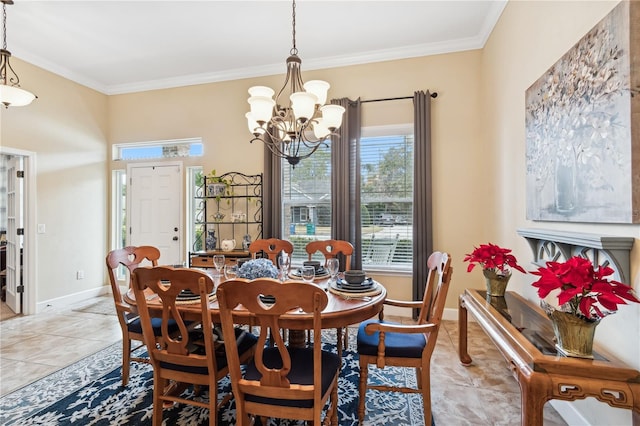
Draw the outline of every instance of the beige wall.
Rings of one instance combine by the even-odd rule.
[[[510,1],[484,49],[482,57],[482,98],[486,103],[482,110],[486,125],[483,130],[487,144],[492,147],[492,155],[496,157],[494,185],[497,196],[494,200],[495,216],[479,240],[496,240],[514,249],[516,256],[526,262],[533,257],[524,239],[515,233],[516,228],[529,227],[636,237],[632,255],[631,275],[636,292],[640,291],[640,225],[587,224],[526,221],[525,216],[526,207],[525,192],[525,134],[524,95],[527,88],[536,80],[616,5],[618,1],[578,1],[556,2],[532,1]],[[604,345],[616,355],[636,368],[640,368],[640,304],[621,306],[617,313],[604,319],[598,327],[596,334],[596,342]],[[612,409],[605,404],[589,400],[572,403],[591,424],[631,424],[629,411]],[[530,284],[534,277],[516,273],[509,284],[532,300],[538,299]],[[475,179],[481,179],[481,169],[475,169]]]
[[[461,258],[475,245],[489,241],[512,248],[518,258],[530,268],[531,253],[524,239],[517,235],[516,228],[533,227],[640,237],[639,225],[576,224],[526,221],[525,216],[524,91],[597,22],[615,6],[616,2],[580,1],[555,2],[510,0],[484,49],[458,53],[307,72],[303,62],[304,79],[326,79],[332,84],[329,96],[371,99],[413,95],[414,90],[438,91],[439,97],[432,102],[434,207],[434,247],[451,252],[455,271],[446,308],[457,309],[457,296],[467,287],[483,287],[481,272],[467,273]],[[204,159],[185,159],[185,165],[201,165],[221,173],[234,170],[250,173],[262,172],[263,147],[257,143],[250,144],[245,122],[247,87],[257,84],[279,87],[284,79],[282,75],[107,97],[15,59],[13,60],[25,86],[41,97],[30,106],[0,111],[2,145],[37,152],[38,168],[37,222],[46,224],[48,233],[38,235],[38,302],[42,302],[91,289],[104,283],[104,254],[108,249],[109,171],[126,167],[123,163],[109,161],[112,143],[202,137],[206,149]],[[629,305],[601,322],[595,339],[635,367],[640,369],[640,305]],[[411,122],[411,101],[395,101],[364,105],[364,126]],[[574,403],[592,424],[611,424],[611,418],[626,423],[628,412],[619,413],[591,400]],[[410,297],[410,277],[377,275],[387,284],[391,297]],[[533,300],[538,300],[530,286],[533,277],[515,273],[509,286]],[[636,244],[632,253],[632,286],[640,291],[640,247]],[[74,277],[76,269],[85,269],[86,279],[78,282]]]
[[[481,51],[467,52],[307,72],[303,71],[305,80],[324,79],[332,83],[329,96],[370,99],[411,96],[415,90],[437,91],[439,96],[432,102],[435,246],[452,254],[458,280],[454,279],[448,306],[455,307],[457,296],[466,285],[462,262],[463,253],[481,236],[481,231],[467,215],[479,205],[491,205],[491,187],[468,188],[479,158],[486,150],[481,141],[479,109],[479,67]],[[282,85],[284,76],[271,76],[166,90],[114,96],[109,98],[109,118],[110,142],[115,143],[202,136],[205,146],[205,155],[201,162],[207,170],[214,169],[218,172],[239,171],[249,174],[263,171],[263,146],[257,142],[251,144],[244,115],[249,109],[247,89],[254,85],[266,85],[276,88]],[[366,103],[363,107],[363,126],[413,123],[412,100]],[[410,277],[388,277],[376,275],[387,283],[392,297],[411,297]],[[113,168],[124,168],[123,163],[112,163]],[[488,220],[494,214],[483,208]]]
[[[5,147],[35,152],[37,167],[37,203],[35,212],[36,222],[46,226],[46,233],[37,235],[36,263],[38,272],[36,286],[36,302],[43,302],[76,293],[91,292],[104,286],[104,257],[107,246],[107,196],[107,96],[86,88],[12,57],[12,64],[20,76],[23,87],[35,93],[39,98],[27,107],[0,109],[1,130],[0,144]],[[84,280],[76,280],[77,270],[85,270]],[[33,228],[25,232],[36,232]]]

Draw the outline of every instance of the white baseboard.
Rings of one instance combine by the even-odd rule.
[[[36,313],[40,313],[52,308],[56,309],[69,307],[69,306],[87,299],[103,295],[109,293],[109,286],[103,286],[67,295],[37,303],[36,306]]]
[[[583,416],[569,401],[555,400],[548,401],[551,405],[565,421],[568,425],[581,426],[590,426],[590,424]]]
[[[449,308],[445,308],[443,314],[443,318],[441,319],[445,320],[458,321],[458,310],[456,307],[455,309]],[[468,315],[468,321],[474,322],[476,321],[475,317],[472,316],[474,315]]]

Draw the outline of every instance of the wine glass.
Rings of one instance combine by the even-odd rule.
[[[312,283],[314,281],[315,277],[315,268],[312,266],[303,266],[301,272],[302,280],[308,283]]]
[[[225,256],[223,255],[214,255],[213,257],[213,261],[215,269],[217,270],[218,276],[222,276],[221,271],[225,264]]]
[[[234,265],[228,264],[224,266],[224,275],[226,280],[236,279],[237,275],[238,269],[237,265]]]
[[[290,261],[291,261],[290,257],[287,253],[283,251],[280,255],[278,261],[282,276],[282,281],[284,282],[287,278],[288,273],[290,266]]]
[[[328,271],[330,275],[330,283],[335,283],[339,270],[339,260],[336,258],[329,258],[331,259],[327,259],[326,266]]]

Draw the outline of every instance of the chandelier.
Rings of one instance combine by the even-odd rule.
[[[293,0],[292,27],[293,44],[286,62],[287,70],[284,85],[275,98],[273,89],[263,86],[253,86],[248,91],[250,96],[248,100],[251,111],[246,114],[249,129],[253,136],[252,142],[256,140],[262,141],[274,155],[285,159],[294,167],[303,159],[310,156],[332,136],[337,136],[336,131],[342,123],[342,117],[345,110],[341,105],[325,105],[330,84],[320,80],[303,82],[300,69],[301,63],[296,46],[296,4]]]
[[[14,0],[1,0],[3,4],[3,44],[0,50],[0,101],[7,108],[10,106],[24,106],[30,104],[37,96],[25,90],[20,88],[19,82],[19,78],[11,66],[9,61],[12,54],[7,50],[6,31],[6,4],[12,5]]]

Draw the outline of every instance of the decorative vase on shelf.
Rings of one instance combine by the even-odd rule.
[[[504,296],[508,282],[511,277],[511,273],[503,274],[497,274],[494,270],[488,269],[483,269],[483,274],[486,280],[487,296],[504,297]]]
[[[214,230],[210,230],[208,231],[208,235],[206,238],[206,250],[208,251],[212,251],[216,249],[217,241]]]
[[[551,320],[555,337],[555,346],[559,354],[570,357],[584,358],[593,359],[593,344],[596,327],[600,323],[600,319],[588,319],[585,317],[575,315],[569,312],[560,311],[543,301],[541,301],[541,306]]]

